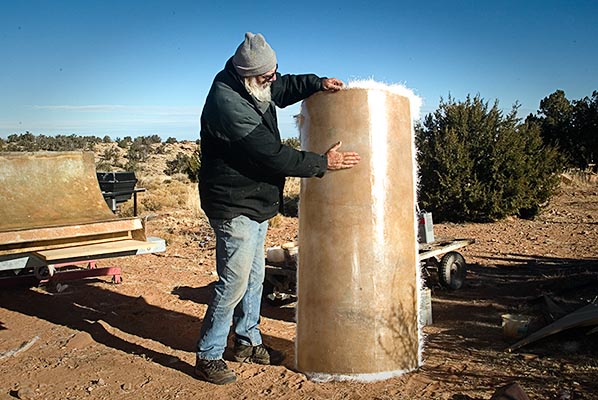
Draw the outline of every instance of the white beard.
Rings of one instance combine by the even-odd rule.
[[[267,103],[271,103],[271,82],[267,82],[263,84],[258,83],[257,77],[248,77],[244,79],[244,84],[246,89],[254,98],[260,102]]]

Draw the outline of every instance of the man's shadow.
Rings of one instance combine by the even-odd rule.
[[[264,295],[262,302],[261,315],[264,317],[277,320],[294,323],[296,320],[295,301],[290,301],[274,302],[267,300]],[[182,300],[189,300],[201,304],[208,304],[211,298],[211,295],[215,282],[213,282],[204,287],[197,288],[186,286],[177,286],[172,292],[172,294],[176,295]]]
[[[169,368],[173,368],[191,375],[194,367],[174,356],[150,349],[142,345],[130,342],[108,331],[104,325],[108,325],[121,331],[138,337],[154,340],[174,349],[189,351],[193,349],[193,337],[179,334],[186,327],[193,326],[195,331],[199,330],[200,320],[196,317],[164,309],[147,303],[143,297],[131,297],[88,284],[91,280],[69,283],[69,292],[54,295],[29,288],[7,289],[0,290],[0,305],[4,308],[26,315],[42,319],[54,324],[89,333],[96,342],[130,354],[144,354],[157,363]]]
[[[110,327],[134,336],[158,342],[169,348],[194,353],[203,315],[191,315],[150,304],[142,297],[127,296],[89,283],[100,281],[97,279],[87,279],[70,282],[68,291],[55,295],[30,288],[0,289],[0,306],[8,310],[45,320],[54,324],[89,333],[96,342],[120,351],[131,354],[143,354],[162,366],[180,371],[189,375],[193,375],[194,366],[184,361],[180,357],[154,350],[122,338],[110,332]],[[194,294],[198,297],[190,300],[208,302],[211,294],[210,285],[194,289]],[[270,338],[275,342],[289,342],[283,339]]]

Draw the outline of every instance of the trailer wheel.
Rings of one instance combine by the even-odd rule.
[[[446,287],[455,290],[461,288],[465,280],[467,269],[466,263],[462,255],[457,252],[449,252],[442,257],[438,267],[438,274],[440,283]]]
[[[43,265],[45,266],[34,267],[34,275],[36,279],[41,280],[45,280],[50,278],[54,276],[56,269],[53,265]]]

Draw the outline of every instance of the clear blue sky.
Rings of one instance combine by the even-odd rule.
[[[54,1],[3,0],[0,5],[0,138],[15,133],[92,135],[117,137],[159,134],[164,139],[195,140],[198,136],[198,120],[211,81],[242,40],[245,31],[262,32],[277,53],[280,73],[313,73],[347,80],[372,78],[385,83],[402,83],[423,98],[422,116],[435,110],[441,97],[462,100],[469,94],[478,94],[492,104],[496,99],[506,111],[517,101],[521,104],[520,117],[537,111],[541,99],[561,88],[572,101],[598,91],[598,1],[539,1],[399,1],[242,1],[119,1],[101,0]],[[298,105],[279,111],[281,131],[284,137],[298,136],[292,121]]]

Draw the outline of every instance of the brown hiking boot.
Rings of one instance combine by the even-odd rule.
[[[220,385],[228,384],[236,381],[236,375],[226,364],[222,359],[213,360],[209,360],[197,358],[196,360],[195,373],[197,377],[208,382]]]
[[[262,344],[255,346],[250,346],[236,343],[233,357],[235,361],[260,364],[265,365],[278,365],[283,361],[285,357],[283,353]]]

